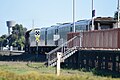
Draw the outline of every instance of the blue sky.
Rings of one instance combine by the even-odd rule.
[[[58,23],[72,22],[72,0],[0,0],[0,35],[7,34],[8,30],[6,25],[6,21],[11,20],[13,20],[17,22],[15,23],[21,24],[25,27],[29,29],[33,28],[32,27],[32,20],[34,20],[34,26],[37,27],[50,27],[50,26],[55,24]],[[117,9],[117,0],[94,0],[94,8],[96,11],[96,17],[102,16],[107,17],[113,17],[114,13]],[[76,4],[76,14],[75,21],[83,19],[90,19],[91,17],[91,1],[93,0],[75,0]]]

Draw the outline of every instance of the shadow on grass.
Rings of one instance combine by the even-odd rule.
[[[95,75],[100,76],[110,77],[115,78],[120,78],[120,73],[118,72],[113,71],[109,70],[104,70],[92,69],[92,73]]]
[[[113,71],[109,70],[104,70],[106,69],[101,70],[95,69],[97,68],[89,69],[89,70],[85,68],[76,69],[70,68],[67,69],[78,70],[84,72],[91,72],[95,75],[97,76],[101,76],[104,77],[102,76],[106,77],[119,78],[120,78],[120,72]],[[65,67],[64,69],[66,69]]]

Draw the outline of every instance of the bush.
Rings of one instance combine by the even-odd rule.
[[[80,68],[79,71],[85,72],[89,71],[85,68]]]

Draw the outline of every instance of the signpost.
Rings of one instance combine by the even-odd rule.
[[[120,12],[119,9],[120,11],[119,0],[118,1],[118,9],[117,7],[118,11],[118,21],[117,28],[119,28],[119,15],[120,17],[119,13]]]
[[[60,65],[61,55],[62,53],[61,52],[57,52],[57,68],[56,73],[57,71],[57,76],[61,75],[60,74]]]
[[[35,36],[36,40],[37,52],[38,54],[38,44],[40,41],[40,31],[39,30],[35,30]]]

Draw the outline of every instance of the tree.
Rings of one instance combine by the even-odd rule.
[[[20,37],[25,35],[25,33],[27,30],[27,28],[25,28],[20,24],[21,25],[17,24],[13,27],[12,26],[12,31],[13,29],[12,34],[14,34],[18,35],[18,38],[20,38]]]
[[[25,34],[26,30],[27,32],[27,28],[25,28],[20,24],[21,25],[17,24],[13,27],[12,28],[12,34],[8,37],[9,41],[9,46],[17,47],[21,48],[25,47],[24,46],[25,37],[24,39]]]
[[[7,35],[2,35],[0,38],[0,46],[3,47],[4,45],[4,48],[7,44],[7,42],[6,38],[7,40]]]
[[[0,38],[0,47],[3,47],[4,45],[4,47],[8,45],[9,45],[9,48],[11,46],[16,47],[23,48],[24,46],[25,41],[24,43],[25,39],[24,35],[25,37],[25,34],[26,30],[27,32],[27,28],[25,28],[20,24],[21,25],[17,24],[16,25],[12,27],[12,34],[8,36],[6,35],[2,35]]]

